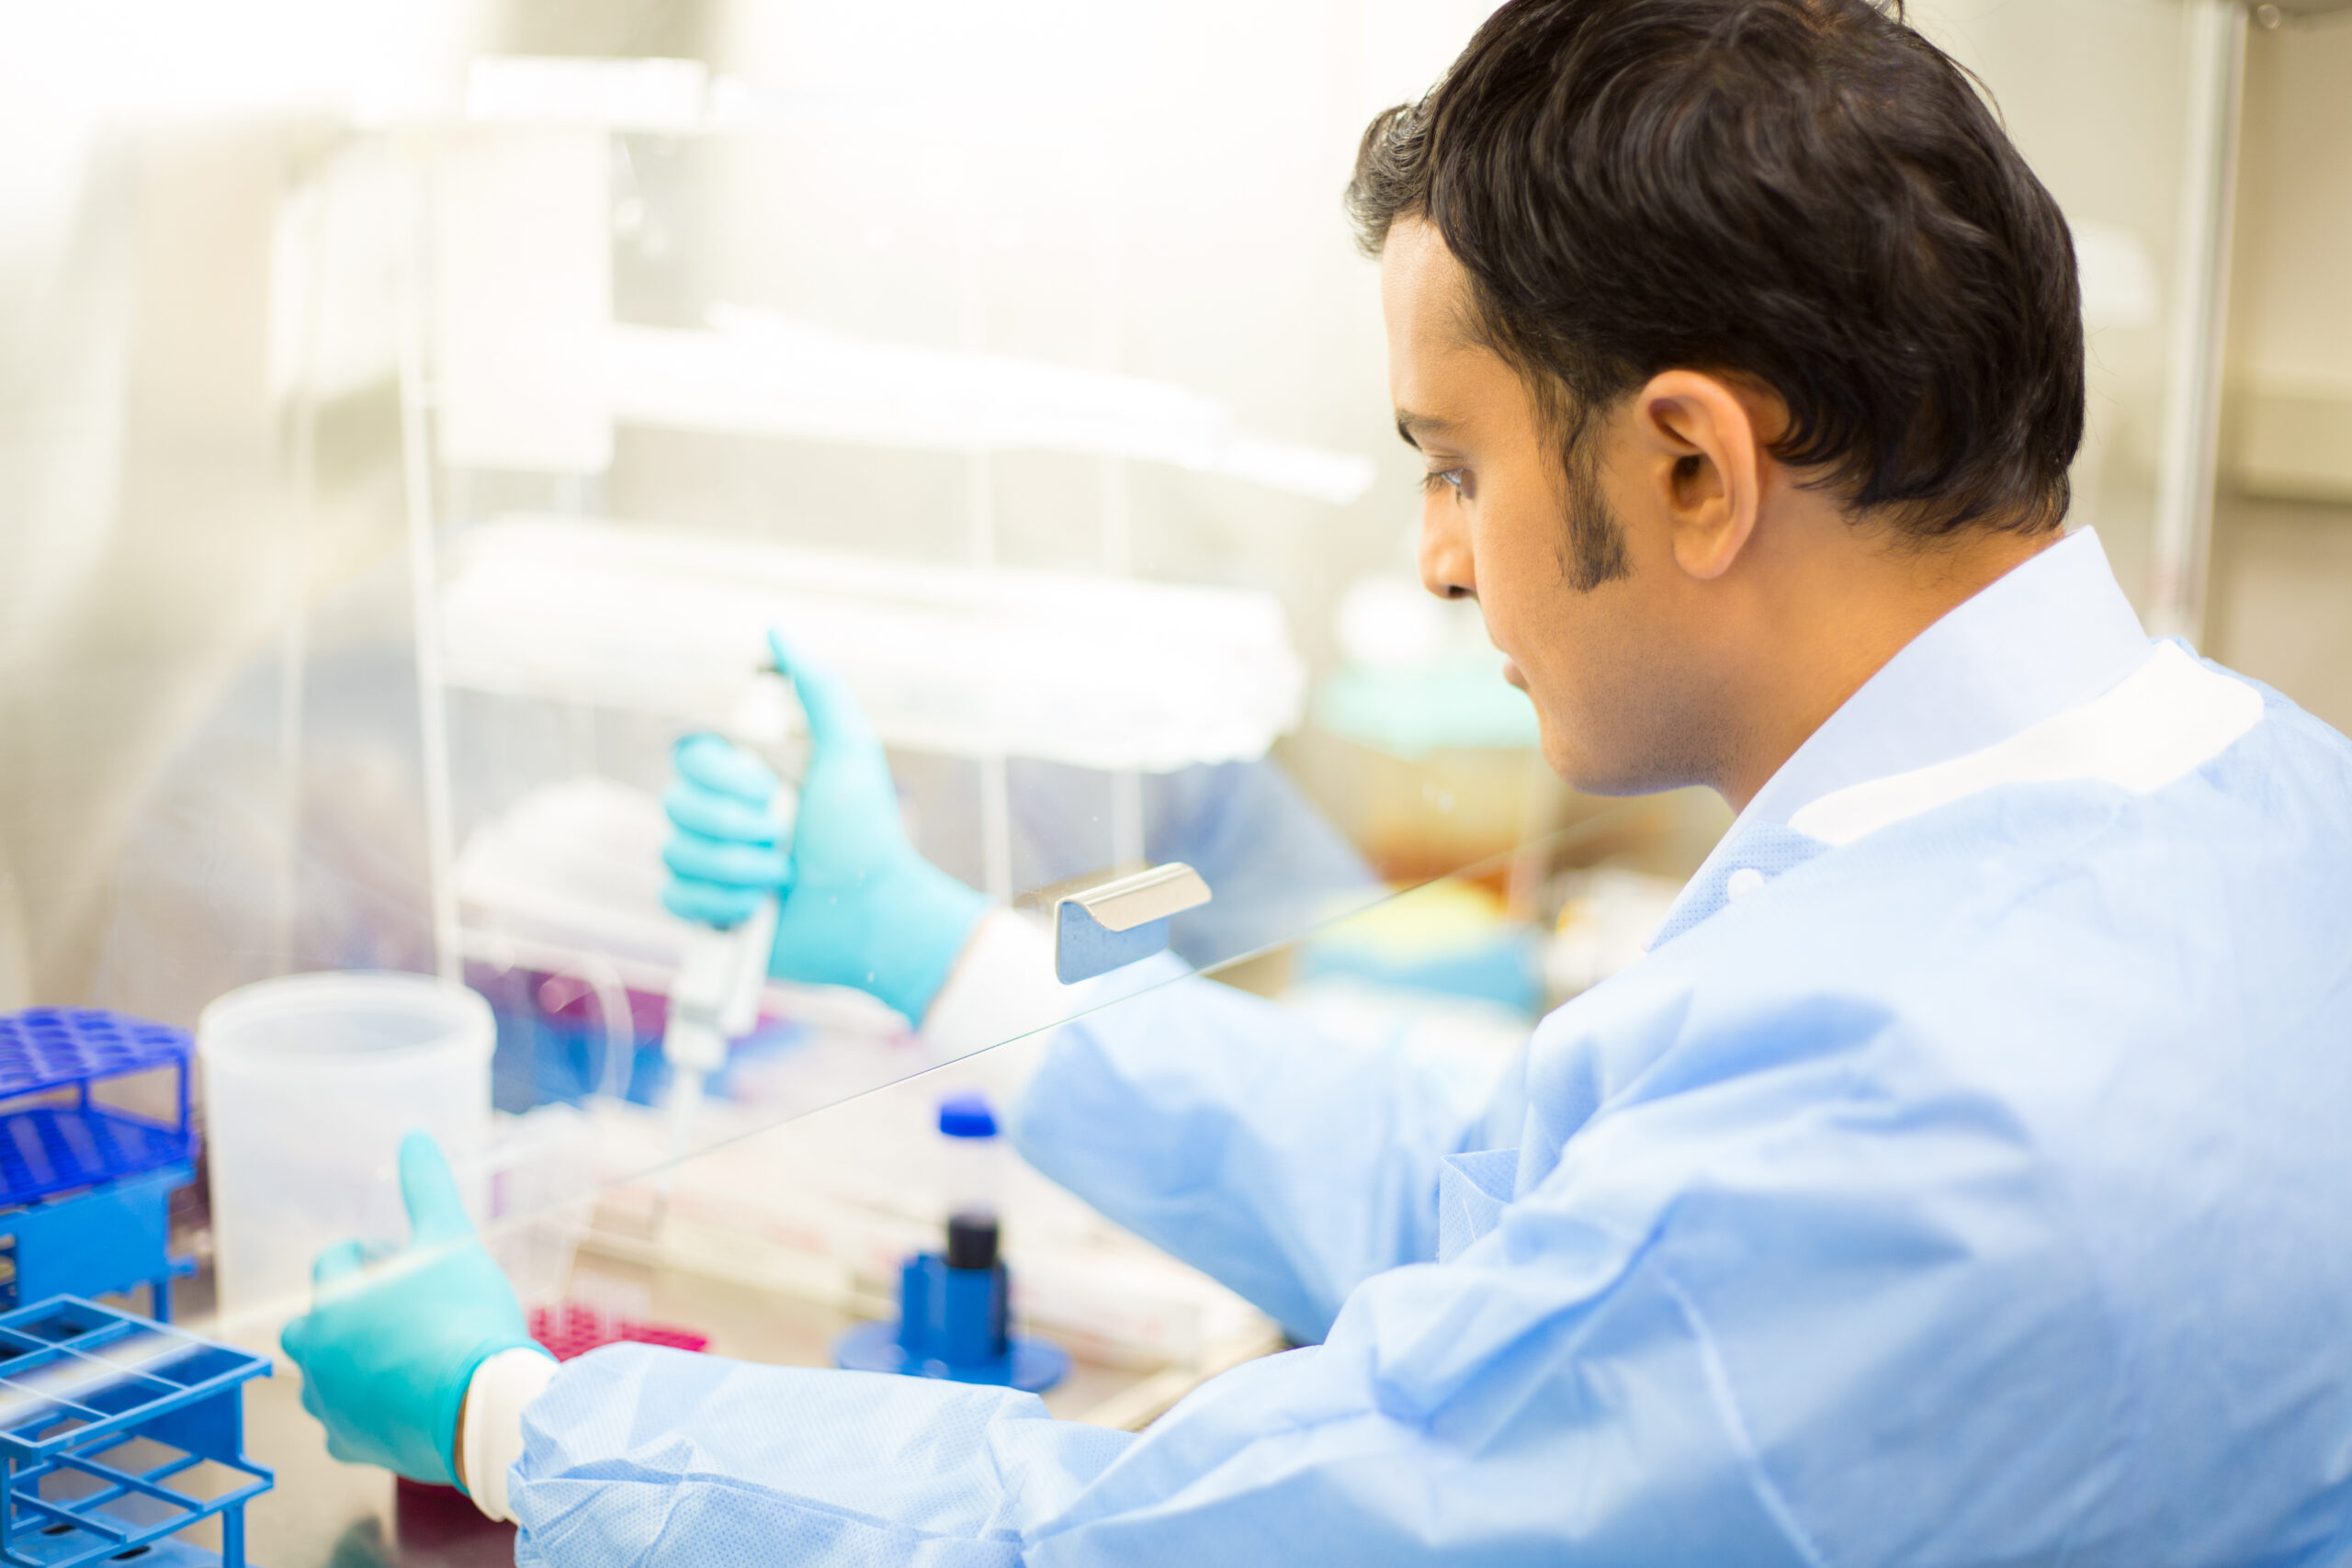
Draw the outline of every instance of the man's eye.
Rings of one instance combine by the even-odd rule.
[[[1451,487],[1458,492],[1464,492],[1467,470],[1462,467],[1431,471],[1424,475],[1423,487],[1425,492],[1434,493],[1441,486]]]

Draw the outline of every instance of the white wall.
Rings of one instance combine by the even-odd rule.
[[[2321,22],[2253,33],[2249,39],[2224,427],[2222,490],[2216,514],[2216,551],[2211,652],[2279,689],[2341,729],[2352,730],[2352,16]]]

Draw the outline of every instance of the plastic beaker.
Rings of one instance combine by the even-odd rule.
[[[485,999],[461,986],[414,974],[333,972],[273,978],[231,991],[205,1008],[198,1026],[219,1306],[222,1319],[247,1313],[282,1318],[308,1309],[311,1260],[326,1246],[346,1238],[394,1244],[407,1237],[397,1182],[397,1149],[406,1132],[421,1129],[440,1142],[478,1219],[490,1125],[493,1018]]]

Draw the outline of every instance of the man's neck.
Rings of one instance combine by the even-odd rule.
[[[1753,586],[1771,605],[1764,656],[1750,660],[1735,688],[1744,714],[1727,731],[1740,736],[1713,785],[1736,810],[1743,810],[1795,751],[1867,682],[1930,626],[2058,539],[2056,532],[2030,536],[1979,529],[1962,540],[1925,549],[1859,539],[1810,553],[1805,560],[1777,563],[1771,581]]]

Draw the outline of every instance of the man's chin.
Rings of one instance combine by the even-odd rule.
[[[1584,795],[1605,797],[1641,796],[1680,786],[1682,781],[1660,776],[1655,768],[1628,767],[1625,759],[1600,757],[1561,727],[1544,717],[1539,708],[1539,746],[1547,767],[1569,788]]]

